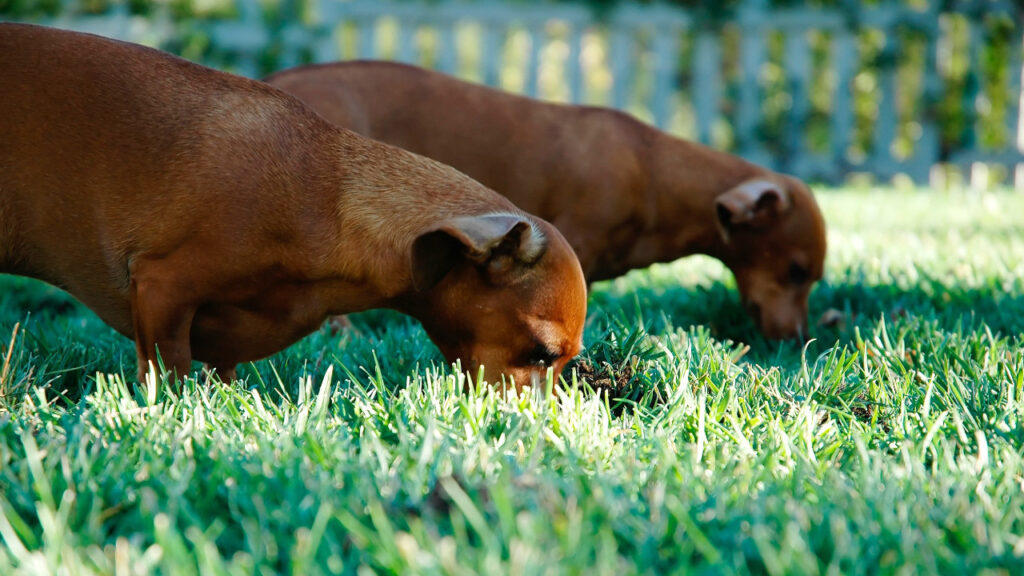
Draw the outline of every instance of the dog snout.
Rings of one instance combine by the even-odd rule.
[[[759,301],[751,299],[744,302],[744,308],[754,321],[759,331],[770,340],[790,340],[805,343],[808,338],[808,326],[806,314],[797,308],[791,306],[773,305],[775,306],[764,305]]]
[[[530,385],[535,389],[539,388],[542,382],[541,371],[535,369],[530,371]]]
[[[759,329],[762,329],[763,325],[762,310],[761,306],[757,301],[749,300],[744,303],[744,307],[749,316],[755,321]]]
[[[806,343],[809,337],[808,332],[806,318],[792,315],[785,315],[785,316],[773,318],[762,318],[760,326],[761,330],[768,339],[775,340],[780,340],[795,341],[801,344]]]

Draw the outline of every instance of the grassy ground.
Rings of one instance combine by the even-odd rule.
[[[763,342],[740,310],[729,274],[715,261],[698,257],[632,274],[594,289],[584,355],[566,375],[568,385],[549,396],[499,397],[485,389],[466,392],[418,326],[396,314],[375,312],[358,316],[355,329],[334,336],[324,329],[270,360],[243,367],[244,383],[187,382],[181,389],[134,384],[134,347],[59,291],[20,279],[0,277],[0,573],[453,573],[664,573],[689,569],[703,573],[1021,573],[1024,568],[1024,225],[1023,196],[843,191],[819,195],[831,227],[827,277],[812,295],[812,318],[829,317],[806,348]]]

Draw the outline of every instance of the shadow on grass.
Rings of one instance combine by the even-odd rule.
[[[6,394],[18,393],[17,381],[42,383],[53,393],[74,402],[90,389],[96,372],[121,373],[134,380],[135,356],[133,344],[110,329],[82,305],[61,290],[33,280],[0,275],[0,343],[5,354],[14,324],[21,322],[22,329],[13,354]],[[729,285],[719,282],[701,287],[641,287],[617,293],[609,284],[599,284],[590,296],[591,317],[584,337],[590,355],[573,364],[582,373],[603,380],[595,366],[585,367],[586,360],[615,361],[623,368],[632,360],[629,346],[637,345],[637,336],[662,334],[680,328],[703,327],[714,340],[749,346],[744,361],[785,370],[798,370],[804,349],[796,343],[770,342],[761,337],[739,303],[738,293]],[[986,329],[1012,340],[1024,338],[1024,294],[1009,292],[994,284],[976,288],[964,288],[927,278],[909,290],[889,285],[820,282],[811,295],[811,343],[806,352],[813,357],[835,346],[853,345],[858,330],[863,337],[873,332],[883,317],[893,330],[923,319],[938,332],[968,332]],[[302,376],[321,377],[330,364],[340,364],[350,370],[354,379],[392,390],[405,384],[408,373],[431,366],[448,371],[443,358],[415,320],[387,309],[350,315],[352,326],[335,332],[326,326],[270,359],[240,366],[240,374],[253,386],[290,393]],[[602,341],[615,332],[620,347],[613,350]],[[816,323],[828,310],[833,320],[828,326]],[[647,360],[657,354],[651,348],[639,353]],[[622,379],[621,371],[609,380]]]
[[[838,345],[852,344],[857,330],[863,335],[873,331],[881,319],[897,326],[915,319],[930,321],[938,331],[948,332],[981,330],[986,327],[994,333],[1011,339],[1024,338],[1024,294],[1006,292],[996,285],[974,288],[950,287],[936,280],[926,279],[911,289],[885,285],[820,282],[810,296],[810,337],[816,341],[812,345],[820,351]],[[747,344],[751,347],[746,359],[760,363],[775,363],[788,359],[800,360],[801,346],[796,343],[767,341],[758,333],[753,322],[740,305],[738,293],[725,283],[715,283],[707,287],[669,287],[664,289],[644,287],[619,295],[599,287],[591,296],[590,307],[605,319],[627,319],[652,334],[659,334],[671,329],[704,326],[715,339]]]

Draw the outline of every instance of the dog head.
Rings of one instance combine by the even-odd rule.
[[[800,180],[780,175],[771,175],[746,181],[718,196],[715,201],[715,206],[718,229],[724,248],[721,259],[734,273],[744,306],[765,336],[772,339],[807,338],[808,297],[813,284],[822,277],[826,248],[825,222],[811,191]]]
[[[482,365],[489,381],[496,382],[504,375],[513,378],[517,388],[538,384],[552,367],[556,378],[568,361],[580,351],[582,331],[586,313],[586,284],[577,258],[561,234],[549,223],[520,214],[494,213],[482,215],[459,217],[443,222],[419,235],[412,245],[411,263],[414,288],[423,297],[416,314],[429,335],[449,361],[461,360],[462,366],[475,376]]]

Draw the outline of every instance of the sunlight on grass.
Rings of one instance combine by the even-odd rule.
[[[844,190],[818,194],[830,226],[827,273],[811,300],[814,341],[803,347],[765,342],[740,309],[730,273],[715,260],[690,257],[595,286],[583,353],[552,393],[504,394],[471,385],[444,361],[417,324],[395,313],[375,312],[354,316],[354,327],[334,335],[326,327],[274,358],[243,367],[244,382],[208,382],[203,374],[179,386],[135,384],[133,346],[59,291],[21,279],[0,277],[0,573],[348,573],[363,565],[379,573],[660,573],[687,569],[718,573],[975,573],[986,569],[1018,574],[1024,567],[1024,467],[1022,463],[1024,382],[1024,196]]]

